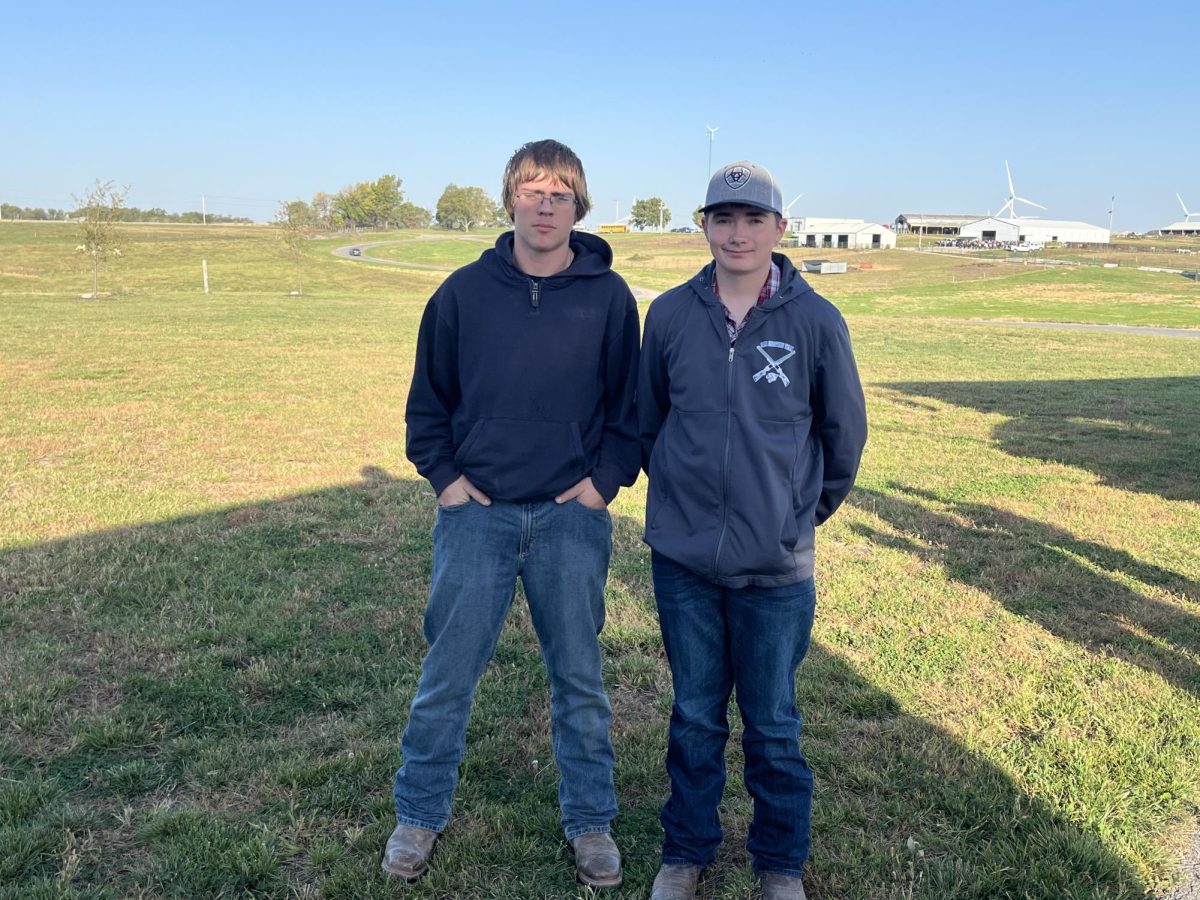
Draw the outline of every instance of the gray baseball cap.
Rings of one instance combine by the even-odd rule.
[[[704,206],[700,211],[705,212],[716,206],[729,203],[747,205],[767,210],[782,215],[782,193],[775,179],[765,167],[743,160],[724,166],[713,175],[709,183]]]

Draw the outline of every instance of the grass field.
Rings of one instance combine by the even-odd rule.
[[[451,268],[475,257],[486,244],[401,233],[309,243],[300,298],[289,255],[267,227],[131,226],[125,256],[101,276],[107,300],[79,300],[91,286],[69,226],[0,223],[0,866],[0,898],[271,897],[582,898],[558,825],[546,681],[527,614],[518,602],[477,698],[455,811],[428,877],[406,889],[378,873],[380,850],[392,826],[390,781],[420,662],[434,500],[403,457],[403,411],[419,314],[443,273],[332,257],[332,248],[357,241],[404,240],[371,255]],[[858,488],[818,538],[819,607],[812,651],[797,679],[808,755],[817,776],[810,898],[1112,898],[1153,896],[1170,885],[1200,803],[1200,339],[982,326],[972,318],[1200,326],[1200,286],[1168,274],[1096,269],[1048,270],[898,251],[842,257],[871,266],[816,282],[847,314],[868,395],[872,433]],[[640,533],[645,481],[618,497],[604,645],[613,711],[626,884],[608,897],[646,897],[655,868],[670,690]],[[659,290],[689,277],[708,257],[697,235],[613,236],[618,268],[632,284]],[[755,883],[742,845],[749,814],[733,739],[723,853],[702,881],[703,898],[753,897]],[[211,293],[201,292],[200,259],[208,259]]]

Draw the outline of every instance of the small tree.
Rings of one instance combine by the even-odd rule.
[[[302,269],[303,249],[304,244],[312,234],[316,221],[312,207],[300,199],[292,202],[281,201],[274,223],[280,230],[280,237],[292,256],[295,267],[298,287],[297,294],[303,295]]]
[[[703,224],[704,213],[702,211],[702,207],[698,206],[693,212],[692,217],[693,224],[698,228],[702,228]]]
[[[89,257],[93,276],[92,296],[97,296],[100,268],[112,258],[120,257],[122,252],[118,244],[119,232],[117,225],[129,191],[128,185],[118,189],[113,181],[102,182],[97,178],[94,185],[82,198],[72,196],[77,206],[76,215],[80,217],[79,230],[80,243],[76,249]]]
[[[655,197],[649,199],[639,200],[633,204],[630,216],[630,224],[640,230],[650,227],[657,228],[663,226],[670,221],[671,214],[661,198]]]

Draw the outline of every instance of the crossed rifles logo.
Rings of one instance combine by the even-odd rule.
[[[782,363],[795,355],[795,348],[789,344],[777,341],[763,341],[757,345],[757,350],[767,361],[767,365],[753,376],[753,381],[758,382],[765,377],[768,383],[773,383],[777,380],[781,380],[785,388],[791,384],[787,375],[782,371]],[[767,350],[782,350],[787,352],[774,358]]]

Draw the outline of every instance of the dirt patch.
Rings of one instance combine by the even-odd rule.
[[[665,722],[666,718],[660,704],[671,695],[669,676],[664,672],[663,677],[657,680],[666,682],[665,690],[659,694],[618,686],[608,690],[613,713],[613,731],[619,734],[627,732],[631,728],[640,729],[650,723]]]
[[[1160,900],[1200,900],[1200,829],[1192,835],[1190,846],[1186,852],[1182,863],[1179,869],[1181,880],[1178,886],[1168,892],[1161,895]]]
[[[226,525],[230,527],[237,527],[262,521],[268,518],[268,513],[260,507],[250,506],[228,511],[225,516]]]
[[[7,600],[16,596],[18,591],[18,584],[15,580],[0,574],[0,599]]]

